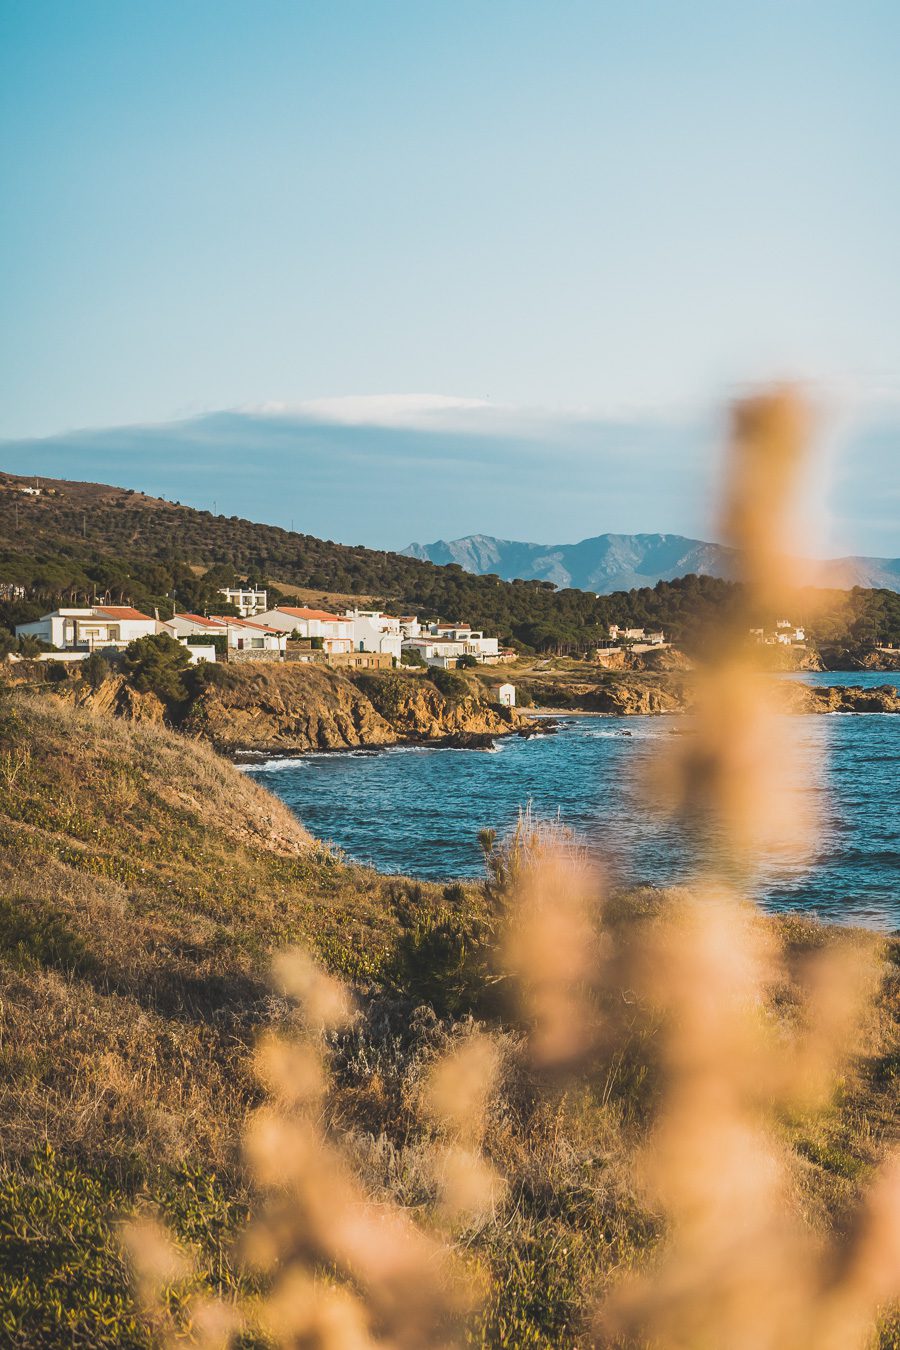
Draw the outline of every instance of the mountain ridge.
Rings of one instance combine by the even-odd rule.
[[[426,544],[412,543],[401,551],[402,555],[441,565],[455,563],[474,575],[497,575],[503,580],[537,580],[551,582],[561,588],[573,588],[605,594],[653,585],[689,574],[705,575],[728,580],[736,574],[734,550],[722,545],[677,534],[650,533],[630,534],[605,533],[570,544],[540,544],[476,534]],[[854,586],[900,590],[900,559],[848,555],[816,564],[816,584],[848,590]]]

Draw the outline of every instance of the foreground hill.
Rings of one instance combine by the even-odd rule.
[[[573,587],[602,594],[654,586],[658,583],[692,574],[730,580],[735,574],[733,551],[721,545],[675,535],[653,533],[629,535],[607,533],[572,544],[547,545],[506,540],[479,534],[425,545],[414,543],[403,550],[405,555],[443,565],[455,563],[471,574],[495,574],[507,581],[517,579],[549,581],[561,588]],[[846,557],[822,563],[819,584],[845,589],[857,587],[900,591],[900,559]]]
[[[600,1090],[578,1086],[547,1096],[523,1054],[521,1027],[497,1005],[495,975],[484,953],[492,935],[488,890],[415,884],[347,866],[322,850],[280,805],[207,748],[159,725],[115,719],[47,697],[0,695],[0,1039],[0,1325],[4,1344],[16,1347],[145,1347],[152,1343],[116,1241],[115,1224],[123,1215],[157,1212],[196,1261],[197,1273],[169,1288],[169,1305],[177,1314],[191,1291],[253,1294],[255,1277],[239,1266],[233,1244],[254,1198],[241,1158],[240,1135],[247,1112],[261,1100],[250,1053],[261,1030],[290,1025],[290,1007],[268,987],[267,970],[271,950],[300,942],[354,985],[361,1012],[352,1029],[327,1044],[333,1082],[322,1113],[325,1128],[348,1141],[357,1171],[371,1195],[398,1203],[425,1223],[439,1220],[425,1162],[435,1137],[415,1109],[434,1055],[472,1033],[471,1012],[487,1022],[502,1058],[502,1079],[483,1145],[509,1186],[490,1217],[462,1234],[461,1248],[485,1299],[467,1338],[470,1345],[570,1348],[586,1343],[589,1306],[598,1291],[658,1240],[659,1225],[629,1183],[626,1161],[643,1139],[655,1092],[651,1040],[629,1044]],[[769,925],[776,946],[796,968],[822,947],[863,948],[884,961],[881,1001],[831,1109],[783,1122],[797,1207],[824,1236],[849,1222],[860,1184],[881,1154],[899,1110],[897,946],[789,918]],[[658,899],[641,892],[614,910],[650,921]],[[795,1016],[788,992],[777,989],[770,1017]],[[883,1348],[897,1345],[894,1325],[884,1327]]]

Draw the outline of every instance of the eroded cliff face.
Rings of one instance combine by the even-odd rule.
[[[472,693],[459,700],[446,697],[424,677],[385,672],[354,680],[326,667],[307,665],[246,665],[219,668],[193,700],[182,724],[186,731],[204,736],[224,751],[293,752],[388,745],[404,741],[440,740],[462,733],[498,735],[515,731],[524,720],[514,712],[496,708]]]
[[[689,704],[689,682],[677,676],[645,677],[624,675],[616,678],[609,678],[596,682],[561,680],[536,680],[528,682],[527,688],[537,706],[551,709],[592,712],[623,716],[683,712]]]
[[[838,687],[834,686],[820,687],[808,686],[798,682],[786,685],[784,693],[787,710],[796,713],[900,713],[900,690],[889,684],[866,688],[858,686]]]
[[[549,709],[602,713],[619,716],[685,712],[691,709],[693,688],[690,676],[666,675],[651,676],[623,675],[604,679],[595,683],[563,679],[531,680],[525,685],[537,706]],[[838,712],[873,712],[900,713],[900,690],[889,684],[868,688],[857,686],[809,686],[800,681],[779,681],[775,686],[779,703],[785,712],[807,714]]]

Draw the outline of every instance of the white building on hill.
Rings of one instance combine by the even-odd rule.
[[[323,650],[328,654],[347,653],[353,651],[353,627],[351,619],[318,609],[287,606],[279,606],[256,616],[259,622],[288,635],[296,632],[302,639],[321,639]]]
[[[122,648],[135,639],[151,635],[157,631],[157,621],[130,606],[95,606],[88,608],[69,608],[53,611],[34,621],[16,625],[16,636],[31,636],[42,640],[58,650],[87,652],[111,647]]]
[[[261,614],[267,609],[267,590],[256,588],[249,582],[245,587],[226,588],[220,589],[219,594],[230,604],[237,608],[241,616],[245,618]]]
[[[400,619],[374,610],[347,609],[344,616],[352,622],[353,651],[385,653],[400,661],[403,639]]]
[[[435,623],[420,631],[418,636],[403,638],[403,649],[415,651],[430,665],[452,668],[457,665],[460,657],[466,656],[473,657],[480,664],[495,664],[499,658],[499,645],[497,637],[489,637],[465,624]]]

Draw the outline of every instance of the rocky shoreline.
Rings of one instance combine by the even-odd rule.
[[[603,673],[593,680],[578,676],[523,678],[516,682],[526,710],[503,707],[490,698],[490,689],[473,680],[444,681],[443,689],[426,676],[396,671],[359,673],[352,676],[325,667],[258,664],[212,666],[196,680],[187,701],[168,706],[155,692],[137,690],[120,674],[112,674],[95,686],[74,671],[55,673],[48,662],[15,665],[12,683],[84,708],[133,721],[164,721],[189,735],[210,742],[220,753],[242,762],[307,753],[415,745],[488,751],[499,738],[543,736],[555,732],[554,718],[575,714],[627,717],[688,713],[693,702],[693,684],[689,672]],[[782,685],[785,711],[801,714],[854,713],[900,713],[900,691],[894,686],[816,686],[786,680]]]

